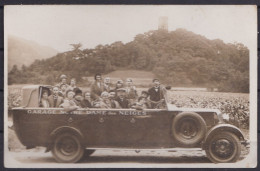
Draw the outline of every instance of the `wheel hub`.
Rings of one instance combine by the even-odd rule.
[[[212,144],[213,150],[217,156],[222,157],[220,158],[225,158],[230,156],[233,153],[234,149],[233,144],[231,142],[226,139],[220,139],[216,141]]]
[[[67,156],[73,155],[77,149],[77,145],[73,140],[69,139],[62,139],[64,140],[60,143],[59,148],[62,154],[66,155]]]
[[[191,138],[195,137],[198,131],[196,125],[196,124],[193,120],[189,119],[185,119],[180,125],[179,130],[179,132],[183,137],[187,139],[191,139]]]

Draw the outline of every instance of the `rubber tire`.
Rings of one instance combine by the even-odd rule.
[[[182,112],[184,113],[177,114],[173,120],[172,125],[172,134],[178,146],[185,147],[193,147],[200,143],[204,138],[206,134],[207,130],[206,124],[204,120],[199,114],[192,112]],[[196,135],[192,138],[188,139],[179,134],[178,129],[180,125],[180,121],[181,122],[185,119],[190,119],[194,121],[197,125],[197,130],[198,128]]]
[[[81,160],[84,155],[84,149],[81,143],[82,142],[80,136],[75,135],[71,133],[60,133],[55,137],[53,146],[51,152],[57,162],[64,163],[75,163]],[[67,155],[67,156],[62,154],[61,149],[60,151],[58,147],[61,142],[62,144],[62,140],[65,136],[66,137],[74,142],[76,146],[76,153],[71,156]]]
[[[213,134],[215,135],[209,137],[207,141],[206,139],[206,144],[205,149],[207,156],[212,162],[217,163],[229,163],[236,162],[240,156],[241,152],[241,144],[238,137],[234,134],[229,132],[220,132],[216,134]],[[220,138],[224,138],[227,139],[233,143],[235,147],[233,154],[227,159],[221,159],[217,156],[215,156],[211,149],[211,143]]]

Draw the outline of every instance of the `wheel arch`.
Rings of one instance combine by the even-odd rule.
[[[46,146],[47,147],[45,152],[47,152],[51,150],[53,143],[55,137],[59,134],[64,132],[69,133],[67,132],[73,133],[73,134],[78,136],[83,139],[83,137],[84,137],[82,133],[79,129],[69,126],[62,126],[60,127],[59,127],[53,130],[49,135],[49,139]]]
[[[240,129],[233,125],[229,124],[220,124],[218,125],[217,125],[210,129],[207,133],[205,137],[203,145],[203,149],[205,149],[205,145],[206,145],[208,140],[214,135],[219,132],[226,131],[232,133],[236,135],[240,141],[241,141],[245,140],[244,136]]]

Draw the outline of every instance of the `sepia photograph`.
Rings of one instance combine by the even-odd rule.
[[[257,166],[257,6],[251,5],[6,5],[4,9],[5,83],[4,94],[5,98],[4,125],[4,164],[6,168],[253,168]]]

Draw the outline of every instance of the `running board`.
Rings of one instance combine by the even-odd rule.
[[[130,148],[88,148],[86,149],[93,150],[115,150],[119,151],[117,150],[128,151],[203,151],[203,149],[201,148],[161,148],[157,149],[159,148],[151,149],[146,149]]]

